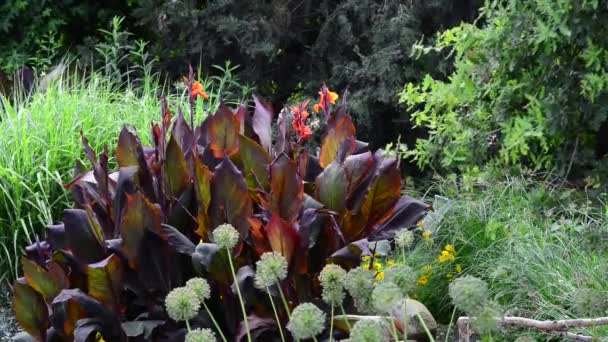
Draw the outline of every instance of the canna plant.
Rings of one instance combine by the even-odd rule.
[[[65,186],[71,190],[76,207],[64,211],[61,223],[47,227],[45,240],[29,245],[22,260],[24,277],[14,281],[14,307],[17,320],[28,335],[24,339],[43,341],[181,341],[191,329],[211,328],[217,336],[230,340],[278,338],[277,321],[285,328],[297,304],[314,302],[322,306],[319,273],[330,262],[349,269],[357,265],[362,255],[370,255],[369,242],[393,238],[397,231],[414,227],[429,208],[423,202],[401,195],[402,181],[396,160],[379,150],[373,153],[364,142],[356,140],[354,127],[345,102],[337,103],[338,95],[323,87],[314,109],[326,118],[326,130],[318,155],[309,148],[308,103],[282,111],[277,118],[270,107],[254,96],[252,112],[245,105],[235,109],[223,105],[196,127],[188,123],[179,109],[176,118],[163,101],[161,122],[152,124],[153,147],[144,147],[134,129],[126,127],[121,130],[114,155],[119,168],[112,173],[108,168],[109,153],[107,147],[97,156],[83,136],[83,146],[93,169],[84,172],[77,166],[74,180]],[[185,323],[172,319],[165,309],[166,295],[196,276],[208,281],[210,295],[204,294],[203,309]],[[262,286],[254,286],[257,261],[266,253],[283,256],[287,273],[276,276]],[[234,227],[234,234],[215,234],[217,228]],[[294,121],[287,122],[287,111],[292,111]]]

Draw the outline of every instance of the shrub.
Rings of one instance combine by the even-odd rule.
[[[326,119],[327,129],[318,156],[313,156],[304,145],[307,112],[291,123],[296,132],[290,129],[284,115],[280,114],[273,140],[271,110],[256,98],[252,116],[244,105],[234,110],[224,105],[194,128],[187,124],[180,109],[171,129],[172,114],[164,101],[162,105],[163,121],[152,125],[152,147],[143,147],[135,131],[126,127],[120,133],[115,155],[119,170],[113,173],[108,170],[109,156],[107,147],[97,156],[83,136],[84,151],[93,166],[92,170],[78,174],[68,186],[78,207],[64,211],[63,222],[47,227],[47,238],[28,247],[22,260],[25,276],[14,282],[14,300],[16,317],[23,328],[37,339],[68,338],[99,333],[106,340],[119,341],[145,333],[159,340],[171,340],[186,333],[183,325],[169,319],[164,308],[165,297],[169,292],[197,275],[206,278],[214,295],[203,303],[212,311],[226,336],[260,335],[274,331],[276,324],[269,305],[254,286],[255,261],[268,252],[278,253],[287,261],[288,273],[284,282],[278,277],[276,286],[284,299],[285,308],[275,315],[285,324],[294,305],[319,299],[318,274],[329,261],[349,268],[357,264],[362,254],[370,254],[369,241],[391,239],[397,230],[415,225],[426,212],[427,206],[421,202],[401,195],[401,180],[396,159],[385,156],[381,150],[373,153],[362,142],[355,140],[355,129],[343,103],[336,103],[325,86],[317,106]],[[211,325],[201,313],[191,320],[194,326]],[[247,316],[245,321],[237,308],[238,302]],[[190,90],[195,89],[191,77],[188,81]]]
[[[513,165],[529,167],[533,169],[555,169],[566,176],[572,171],[578,176],[596,160],[605,160],[606,146],[600,139],[603,133],[598,133],[606,123],[608,102],[608,35],[603,19],[608,12],[608,8],[597,1],[517,1],[487,1],[482,13],[481,28],[471,24],[464,24],[441,33],[434,47],[421,47],[420,51],[432,51],[450,49],[455,58],[455,70],[446,82],[428,76],[421,82],[407,84],[401,95],[401,100],[413,111],[412,118],[415,124],[428,129],[428,137],[417,141],[415,149],[409,153],[419,165],[442,171],[463,171],[494,161],[501,167]]]

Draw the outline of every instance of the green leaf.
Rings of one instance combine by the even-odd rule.
[[[21,258],[24,273],[24,277],[32,288],[42,295],[46,302],[50,303],[61,290],[69,287],[69,282],[62,268],[55,262],[50,262],[47,270],[25,257]]]
[[[347,196],[348,184],[347,176],[343,165],[335,161],[330,164],[325,169],[316,179],[316,199],[323,204],[330,210],[341,213],[345,208]]]
[[[28,285],[24,278],[18,278],[13,285],[13,305],[15,313],[15,317],[21,328],[39,341],[44,341],[46,338],[46,331],[49,326],[49,319],[47,305],[41,295]]]
[[[110,256],[100,262],[88,265],[86,270],[88,285],[88,294],[99,301],[108,305],[113,308],[117,309],[119,305],[123,282],[123,272],[121,260],[116,254],[111,254]]]
[[[187,163],[183,152],[173,135],[171,135],[166,151],[166,179],[170,195],[176,198],[184,192],[190,183],[190,176]]]
[[[249,188],[254,189],[259,188],[258,183],[262,186],[263,190],[269,190],[269,180],[268,167],[271,162],[271,156],[265,151],[263,147],[258,144],[254,141],[242,135],[239,135],[239,142],[240,150],[239,157],[243,164],[243,167]]]

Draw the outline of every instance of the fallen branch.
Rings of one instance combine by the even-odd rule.
[[[539,330],[552,335],[577,341],[592,341],[592,337],[568,332],[572,328],[594,327],[608,325],[608,317],[604,317],[587,319],[549,320],[538,320],[521,317],[507,316],[499,319],[499,325],[503,327],[520,328],[530,328]],[[468,342],[472,332],[470,325],[471,318],[467,317],[460,317],[457,321],[457,325],[459,333],[459,342]]]

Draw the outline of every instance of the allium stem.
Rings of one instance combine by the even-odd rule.
[[[405,247],[402,247],[401,250],[402,258],[402,262],[404,263],[406,262],[406,258]]]
[[[404,301],[404,305],[403,307],[404,311],[403,324],[403,331],[404,341],[408,341],[408,323],[407,304],[407,297]]]
[[[426,333],[428,337],[430,342],[435,342],[435,340],[433,336],[428,328],[426,324],[420,315],[420,313],[417,313],[416,315],[418,319]]]
[[[269,287],[266,287],[266,291],[268,295],[275,317],[279,331],[281,339],[281,341],[285,342],[285,340],[281,324],[275,304],[268,288]]]
[[[289,307],[281,287],[279,283],[277,281],[276,285],[279,291],[284,307],[289,318],[291,318],[291,315]]]
[[[191,330],[189,322],[189,320],[185,320],[187,328],[187,331],[190,332]]]
[[[204,301],[203,300],[203,305],[205,309],[210,317],[216,329],[224,342],[227,342],[227,340],[218,324],[210,310]]]
[[[447,342],[450,334],[451,328],[453,324],[456,310],[456,307],[454,307],[451,317],[450,322],[447,329],[446,336],[444,341]]]
[[[243,299],[241,293],[238,283],[232,260],[231,253],[231,252],[227,247],[227,253],[230,267],[235,284],[239,301],[244,319],[244,322],[245,328],[247,332],[247,336],[248,342],[252,342],[252,339],[250,331],[249,325]]]
[[[395,342],[399,342],[400,341],[398,335],[396,325],[394,320],[391,316],[391,321],[392,333],[393,337],[395,340]]]
[[[334,306],[332,303],[331,308],[331,312],[330,325],[329,340],[330,342],[333,341],[333,331],[334,321],[333,323],[334,317]]]
[[[351,331],[351,326],[347,317],[347,315],[344,309],[343,305],[340,305],[341,312],[342,314],[345,318],[345,322],[347,326],[349,331]]]

